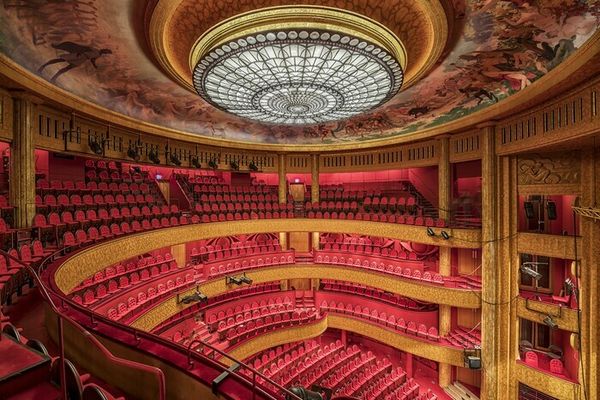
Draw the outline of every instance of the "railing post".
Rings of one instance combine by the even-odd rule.
[[[58,334],[59,344],[60,366],[60,383],[62,395],[63,400],[68,400],[67,394],[66,379],[65,362],[64,339],[64,329],[63,320],[61,316],[57,314],[58,322]]]

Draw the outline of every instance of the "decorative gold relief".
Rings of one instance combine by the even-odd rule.
[[[480,230],[468,229],[446,229],[452,235],[449,240],[428,236],[425,227],[420,226],[363,221],[295,218],[291,219],[249,220],[196,224],[160,229],[115,239],[84,250],[71,257],[57,269],[54,278],[59,289],[65,293],[70,293],[80,282],[106,267],[128,258],[166,246],[171,246],[196,240],[243,234],[279,232],[318,232],[353,233],[398,239],[440,246],[474,248],[479,246],[481,234]]]
[[[568,259],[575,259],[575,251],[572,236],[553,235],[547,234],[520,232],[517,235],[517,245],[519,253],[532,254],[547,256],[555,258]],[[578,246],[577,251],[578,255],[582,255],[581,241],[578,241],[577,246]]]
[[[256,283],[278,281],[283,275],[288,279],[308,279],[312,278],[325,279],[338,279],[341,275],[347,281],[379,288],[389,292],[404,295],[419,300],[465,308],[480,308],[480,300],[478,296],[469,290],[452,289],[441,286],[431,285],[375,272],[330,265],[295,265],[291,266],[277,266],[251,270],[246,273]],[[172,296],[139,316],[132,324],[135,328],[150,331],[164,321],[191,305],[176,304],[176,296]],[[231,289],[226,286],[224,277],[200,283],[200,290],[210,297],[223,293]],[[183,296],[193,294],[193,288],[179,295]]]
[[[580,156],[580,152],[559,152],[561,153],[537,154],[533,154],[519,157],[518,162],[518,185],[538,185],[579,184],[581,171]]]
[[[287,328],[279,329],[261,334],[227,351],[228,355],[239,360],[243,360],[250,356],[262,351],[279,345],[308,339],[319,336],[327,330],[328,326],[327,317],[308,323]],[[223,357],[219,360],[227,365],[232,365],[232,360]]]

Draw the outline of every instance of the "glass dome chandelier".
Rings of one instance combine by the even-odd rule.
[[[192,56],[196,61],[194,65],[193,82],[195,89],[202,98],[221,109],[242,117],[266,123],[295,125],[316,124],[345,119],[373,109],[390,99],[400,90],[403,79],[403,54],[401,45],[389,46],[389,36],[368,35],[362,30],[348,29],[347,20],[337,31],[334,18],[325,24],[321,22],[296,24],[291,21],[287,24],[276,24],[279,29],[261,30],[270,26],[263,24],[252,24],[251,30],[242,30],[243,35],[232,36],[229,28],[223,29],[229,35],[225,41],[219,33],[204,41],[199,41]],[[245,15],[241,26],[253,20]],[[378,26],[373,31],[390,35]],[[313,29],[295,29],[294,25],[302,25]],[[374,25],[374,21],[360,22]],[[353,18],[363,18],[352,14]],[[317,29],[324,26],[330,29]],[[289,29],[280,29],[289,25]]]

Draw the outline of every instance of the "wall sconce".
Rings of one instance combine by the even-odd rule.
[[[451,236],[445,231],[441,231],[441,235],[444,240],[449,240]]]
[[[436,235],[434,231],[431,227],[428,227],[427,230],[427,235],[430,237],[435,237]]]
[[[226,276],[226,285],[229,285],[234,284],[239,286],[240,285],[245,284],[243,283],[250,285],[252,284],[253,280],[246,275],[246,273],[243,273],[242,275],[238,277],[234,276]]]

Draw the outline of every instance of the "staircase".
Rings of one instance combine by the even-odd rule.
[[[453,400],[478,400],[480,398],[473,393],[458,381],[455,382],[443,389]]]
[[[438,217],[438,211],[436,207],[420,193],[412,183],[408,181],[402,183],[404,183],[408,192],[415,198],[416,202],[420,207],[422,211],[423,216],[426,216],[436,218]]]

